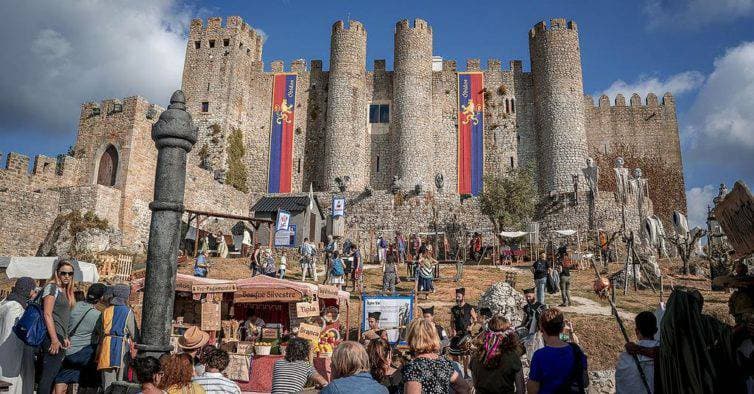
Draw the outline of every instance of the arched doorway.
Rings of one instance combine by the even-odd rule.
[[[116,178],[118,167],[118,153],[113,145],[109,145],[102,155],[100,159],[98,170],[97,183],[98,184],[106,186],[115,186]]]

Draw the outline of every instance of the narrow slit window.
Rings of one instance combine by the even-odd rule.
[[[510,101],[511,100],[507,99],[505,101],[505,111],[506,113],[510,113]]]
[[[514,159],[511,155],[510,160],[510,167],[513,168],[514,166]]]
[[[215,40],[209,40],[209,46],[210,48],[214,48],[215,46]]]
[[[195,41],[195,49],[200,49],[201,47],[201,41]]]
[[[511,108],[511,113],[515,113],[515,100],[513,99],[510,100]]]
[[[380,105],[380,123],[389,123],[390,114],[389,113],[389,105],[387,104],[384,104]]]
[[[207,86],[207,91],[210,91],[210,84],[208,81]]]
[[[209,102],[205,102],[207,101],[203,102],[202,103],[202,112],[209,112]]]
[[[380,171],[380,158],[379,154],[376,158],[376,172],[379,173]]]
[[[379,105],[372,104],[369,108],[369,123],[379,123]]]
[[[297,161],[297,173],[300,174],[301,172],[301,158],[298,158]]]

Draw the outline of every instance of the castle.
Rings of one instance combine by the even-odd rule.
[[[479,193],[484,176],[503,176],[512,167],[532,167],[540,200],[538,218],[545,228],[614,229],[624,216],[633,229],[653,211],[651,188],[622,208],[612,193],[591,194],[585,174],[587,158],[606,159],[619,147],[629,147],[637,158],[661,158],[677,179],[665,192],[682,197],[663,209],[686,210],[675,103],[671,93],[626,99],[618,94],[613,105],[605,95],[596,102],[584,92],[577,23],[559,18],[537,24],[528,32],[531,70],[524,72],[521,60],[513,60],[505,70],[498,59],[489,59],[483,68],[479,59],[468,59],[462,72],[455,61],[433,56],[433,29],[426,20],[400,21],[395,26],[393,71],[387,70],[385,60],[376,60],[370,71],[366,63],[367,28],[358,21],[338,21],[332,26],[329,70],[324,70],[322,60],[295,60],[287,68],[282,61],[274,61],[264,70],[262,37],[238,16],[219,18],[192,21],[187,43],[182,88],[187,98],[187,106],[199,128],[199,139],[189,156],[186,207],[245,215],[258,196],[273,193],[303,193],[312,188],[320,195],[343,194],[349,198],[348,230],[355,239],[367,228],[378,231],[410,226],[417,231],[429,228],[430,205],[438,225],[459,224],[468,229],[490,227],[473,196]],[[32,211],[27,219],[42,226],[51,220],[30,207],[42,206],[52,212],[83,208],[102,215],[123,232],[123,244],[145,243],[148,230],[156,154],[149,130],[162,109],[139,97],[82,104],[77,140],[72,155],[59,161],[38,155],[31,174],[27,174],[28,159],[11,153],[5,170],[0,170],[0,200],[6,199],[4,185],[25,186],[24,193],[13,195],[12,209],[3,209],[0,222],[11,219],[19,231],[18,212]],[[33,231],[20,231],[32,238],[26,248],[8,242],[4,253],[34,249]],[[414,198],[403,208],[394,204],[396,191]]]

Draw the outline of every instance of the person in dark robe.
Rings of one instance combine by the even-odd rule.
[[[423,317],[426,320],[428,320],[434,324],[442,347],[444,348],[450,344],[450,340],[446,331],[440,324],[434,321],[434,306],[430,306],[425,308],[424,307],[420,307],[422,311]]]

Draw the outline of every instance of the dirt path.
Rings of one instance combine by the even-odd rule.
[[[612,316],[611,308],[607,305],[603,305],[592,300],[586,298],[575,296],[571,296],[571,300],[579,304],[566,307],[558,307],[564,312],[579,314],[593,315]],[[621,318],[633,321],[636,314],[619,308],[618,313]]]

